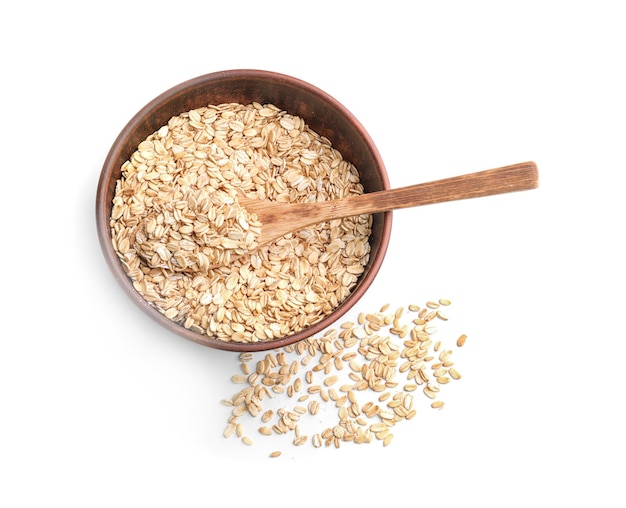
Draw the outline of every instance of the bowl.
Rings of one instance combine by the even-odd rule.
[[[364,258],[362,270],[345,298],[335,303],[332,312],[311,319],[309,323],[288,328],[287,324],[274,323],[263,329],[267,336],[242,341],[239,334],[235,341],[225,337],[223,332],[235,327],[220,328],[220,334],[212,333],[212,329],[189,325],[178,316],[174,318],[137,289],[118,253],[112,237],[111,223],[118,180],[122,177],[122,165],[136,153],[140,143],[166,125],[171,118],[205,107],[229,104],[254,105],[257,109],[269,105],[300,119],[315,133],[332,144],[332,148],[356,169],[362,192],[371,192],[390,188],[387,173],[377,148],[364,127],[341,103],[317,87],[298,78],[270,71],[245,69],[209,73],[178,84],[156,97],[135,114],[118,135],[110,149],[104,162],[98,183],[96,199],[96,218],[99,241],[106,261],[113,275],[130,299],[143,311],[162,326],[179,336],[201,345],[223,350],[246,352],[269,350],[287,346],[313,336],[331,326],[358,302],[371,285],[378,273],[386,253],[391,232],[392,216],[390,212],[370,216],[369,251],[366,264]],[[160,279],[162,284],[177,280],[177,273]],[[213,309],[219,308],[220,302],[211,294]],[[305,317],[308,306],[297,310]],[[201,319],[215,321],[215,315],[208,316]]]

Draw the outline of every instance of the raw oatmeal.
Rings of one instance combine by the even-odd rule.
[[[237,204],[238,195],[282,202],[322,201],[364,193],[356,168],[323,137],[308,127],[304,120],[272,105],[228,103],[196,109],[171,118],[168,123],[146,138],[123,166],[121,176],[117,183],[110,223],[113,245],[135,289],[152,305],[170,319],[191,330],[226,341],[251,342],[267,341],[297,332],[317,322],[334,310],[351,292],[369,259],[372,216],[363,215],[322,223],[285,236],[270,244],[255,250],[260,225],[255,216]],[[224,263],[219,269],[209,267]]]

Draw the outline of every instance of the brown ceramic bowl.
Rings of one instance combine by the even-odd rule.
[[[145,301],[133,287],[112,246],[109,225],[116,182],[120,178],[122,165],[136,149],[139,143],[166,123],[171,117],[205,105],[233,102],[248,104],[253,102],[273,104],[291,114],[299,116],[314,130],[329,139],[335,148],[358,169],[366,193],[390,188],[387,173],[382,160],[372,140],[362,125],[343,105],[323,91],[310,84],[286,75],[261,70],[229,70],[203,75],[177,85],[158,96],[141,109],[127,124],[114,142],[103,165],[97,189],[96,206],[97,231],[103,253],[113,274],[127,294],[141,309],[167,329],[199,344],[219,349],[242,352],[274,349],[292,344],[326,329],[353,307],[369,288],[377,274],[387,250],[391,229],[392,217],[390,212],[373,216],[373,231],[370,237],[371,253],[369,262],[351,294],[328,316],[306,329],[284,337],[265,342],[247,343],[229,342],[194,332],[170,320]]]

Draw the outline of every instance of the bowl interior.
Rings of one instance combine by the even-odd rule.
[[[370,260],[357,285],[346,300],[330,315],[308,328],[289,336],[267,342],[249,343],[231,343],[190,331],[168,319],[148,304],[134,289],[115,253],[111,242],[109,224],[116,184],[121,175],[122,164],[131,156],[141,141],[167,123],[171,117],[193,109],[208,105],[235,102],[246,104],[257,102],[262,104],[271,103],[293,115],[299,116],[313,129],[330,140],[335,148],[358,169],[366,193],[390,188],[386,171],[376,147],[363,127],[346,108],[326,93],[307,83],[292,77],[272,72],[251,70],[234,70],[209,74],[192,79],[174,87],[157,97],[138,112],[123,129],[110,149],[101,172],[96,198],[96,217],[99,240],[108,265],[126,292],[142,309],[168,329],[188,339],[213,348],[237,351],[251,351],[272,349],[296,342],[321,331],[348,311],[362,296],[377,274],[387,249],[391,227],[391,213],[377,214],[373,217]]]

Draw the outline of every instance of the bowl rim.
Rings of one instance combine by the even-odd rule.
[[[134,114],[116,137],[105,158],[98,181],[96,193],[96,206],[95,213],[97,233],[102,253],[108,266],[114,277],[127,295],[142,311],[162,326],[177,335],[204,346],[217,349],[238,352],[249,352],[273,350],[292,344],[313,336],[329,327],[347,313],[359,301],[369,288],[379,272],[387,251],[391,233],[392,219],[392,211],[382,213],[382,230],[380,243],[373,259],[370,259],[367,274],[333,312],[303,330],[284,337],[265,341],[240,343],[226,341],[207,335],[194,332],[166,317],[150,304],[135,290],[112,246],[107,208],[106,191],[113,172],[119,170],[116,161],[126,139],[158,105],[184,93],[189,89],[210,84],[216,81],[241,78],[252,78],[284,83],[317,96],[337,110],[355,129],[368,147],[379,171],[382,189],[390,189],[388,176],[382,157],[368,132],[355,116],[338,100],[316,86],[299,78],[273,71],[254,69],[232,69],[203,74],[179,83],[160,93]]]

